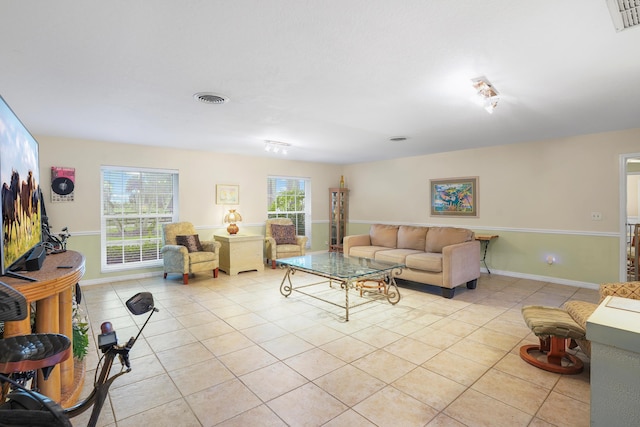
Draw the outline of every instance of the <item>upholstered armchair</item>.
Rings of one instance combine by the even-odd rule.
[[[601,302],[608,296],[615,296],[633,299],[640,300],[640,281],[633,282],[611,283],[601,284],[599,289],[600,299],[598,304],[588,303],[590,302],[572,300],[564,303],[563,307],[573,319],[577,323],[586,330],[587,319],[591,316]],[[591,343],[587,340],[576,340],[580,347],[587,356],[591,357]]]
[[[182,273],[184,285],[188,284],[189,275],[199,272],[206,271],[212,271],[214,279],[218,277],[219,267],[219,249],[221,245],[218,241],[200,241],[197,233],[192,223],[188,222],[171,223],[163,224],[163,238],[164,246],[160,249],[163,255],[164,267],[164,278],[166,279],[168,273]]]
[[[305,255],[307,241],[309,237],[303,236],[297,236],[295,226],[290,218],[275,218],[266,220],[265,239],[265,250],[267,261],[271,260],[272,269],[276,268],[276,259]]]

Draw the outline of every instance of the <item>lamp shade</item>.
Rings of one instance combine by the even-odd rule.
[[[239,229],[236,223],[242,221],[242,216],[234,209],[230,209],[223,219],[224,223],[228,223],[230,224],[227,228],[228,233],[233,235],[238,233]]]

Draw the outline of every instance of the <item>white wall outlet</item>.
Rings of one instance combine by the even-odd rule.
[[[602,220],[602,213],[600,212],[592,212],[591,215],[591,219],[594,221],[598,221]]]

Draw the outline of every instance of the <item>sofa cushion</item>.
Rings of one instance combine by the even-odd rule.
[[[382,246],[388,248],[397,248],[397,240],[398,226],[393,225],[373,224],[370,229],[371,246]]]
[[[409,268],[431,272],[436,273],[442,272],[442,263],[443,255],[440,253],[428,253],[420,252],[422,253],[411,254],[406,256],[405,263],[407,268]]]
[[[397,239],[397,248],[406,249],[412,249],[420,251],[424,251],[426,243],[426,238],[428,227],[412,226],[401,225],[398,230]]]
[[[430,227],[427,233],[426,240],[426,252],[438,253],[442,253],[442,249],[446,246],[457,244],[472,240],[474,232],[468,229],[449,227]]]
[[[376,252],[383,250],[387,250],[387,247],[377,246],[356,246],[350,248],[349,252],[349,256],[359,257],[371,259],[375,259]]]
[[[391,249],[389,250],[383,250],[375,252],[375,260],[378,261],[393,263],[404,264],[407,256],[412,254],[419,253],[425,253],[422,251],[410,249]]]
[[[296,244],[296,231],[294,225],[285,225],[271,224],[271,232],[272,236],[275,240],[277,245],[288,244]]]
[[[187,248],[188,252],[201,252],[202,248],[201,244],[199,240],[199,235],[195,234],[196,235],[176,235],[176,243]]]

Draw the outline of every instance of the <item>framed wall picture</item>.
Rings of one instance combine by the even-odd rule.
[[[447,216],[470,217],[478,217],[478,177],[463,177],[461,178],[438,179],[430,180],[431,198],[430,203],[431,209],[430,216]]]
[[[216,187],[216,204],[229,205],[239,205],[239,185],[217,184]]]

